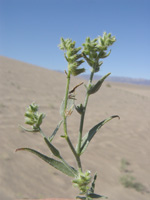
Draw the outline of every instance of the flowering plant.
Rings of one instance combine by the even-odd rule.
[[[39,108],[37,104],[33,103],[28,107],[25,113],[25,123],[31,126],[30,130],[22,127],[25,131],[32,132],[39,132],[42,136],[46,144],[56,159],[47,156],[33,149],[29,148],[20,148],[15,151],[23,150],[28,151],[34,154],[39,157],[53,167],[65,174],[73,178],[72,182],[74,186],[79,189],[79,196],[75,197],[84,200],[91,200],[97,198],[107,198],[94,192],[97,174],[94,175],[93,180],[91,174],[89,170],[83,171],[82,167],[81,156],[84,152],[88,146],[90,142],[95,135],[103,125],[112,119],[118,117],[117,115],[112,116],[100,122],[90,129],[87,133],[83,135],[83,128],[85,115],[89,97],[100,89],[104,81],[110,74],[110,72],[104,76],[94,84],[92,83],[93,79],[95,73],[99,72],[102,64],[103,64],[102,59],[108,57],[111,51],[107,52],[109,46],[113,44],[116,40],[114,36],[109,33],[104,32],[103,37],[99,36],[92,40],[88,37],[82,47],[75,48],[75,42],[70,39],[65,39],[61,38],[61,43],[59,44],[59,48],[64,51],[64,56],[68,64],[68,69],[69,70],[65,71],[67,80],[66,85],[65,96],[60,107],[60,112],[62,119],[57,125],[55,129],[52,134],[48,137],[45,135],[41,127],[43,119],[45,118],[45,114],[37,112]],[[82,83],[78,84],[71,90],[69,89],[71,76],[76,76],[86,71],[85,69],[80,67],[85,61],[91,68],[91,72],[90,77],[88,82],[85,86],[85,101],[79,105],[75,105],[75,91]],[[64,134],[61,137],[65,139],[71,150],[76,160],[77,164],[77,168],[70,166],[61,154],[59,149],[57,149],[53,143],[53,139],[58,131],[61,125],[63,125]],[[76,147],[72,144],[67,128],[68,126],[67,119],[72,113],[74,109],[77,111],[80,116],[79,132],[78,137],[78,141]]]

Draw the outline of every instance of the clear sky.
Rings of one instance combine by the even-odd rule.
[[[111,47],[112,51],[108,58],[104,59],[104,63],[101,67],[99,74],[103,75],[111,71],[112,76],[118,76],[150,79],[150,0],[0,0],[0,55],[12,58],[54,70],[62,70],[66,69],[66,62],[63,56],[63,52],[57,47],[60,41],[60,37],[69,38],[76,41],[77,46],[82,44],[88,36],[93,39],[99,35],[102,35],[104,31],[109,32],[116,36],[117,42]],[[89,72],[89,68],[83,64],[86,68],[87,73]]]

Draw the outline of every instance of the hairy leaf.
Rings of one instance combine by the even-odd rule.
[[[119,119],[119,116],[117,115],[113,115],[115,116],[112,116],[104,120],[96,125],[91,129],[90,130],[82,139],[81,148],[80,154],[82,154],[84,152],[91,140],[99,129],[106,123],[112,119],[118,117]]]
[[[86,200],[86,197],[78,196],[76,196],[76,199]]]
[[[89,188],[90,193],[94,193],[95,185],[95,184],[97,177],[97,172],[94,176],[94,177],[90,190]]]
[[[98,198],[102,198],[107,199],[109,197],[107,197],[93,193],[89,193],[91,194],[88,194],[88,198],[89,197],[93,199]]]
[[[44,140],[47,145],[53,154],[55,156],[59,158],[60,160],[61,158],[61,156],[57,148],[52,145],[46,137],[44,137]]]
[[[27,148],[20,148],[15,151],[22,151],[20,150],[27,151],[28,151],[34,154],[49,164],[58,170],[67,175],[71,177],[76,177],[78,173],[77,170],[76,171],[73,167],[69,166],[72,169],[70,170],[61,162],[47,156],[33,149]]]
[[[99,90],[101,86],[104,81],[111,73],[108,73],[108,74],[102,77],[96,84],[92,85],[88,91],[89,96],[90,95],[95,93]]]
[[[63,121],[62,119],[58,124],[51,136],[48,138],[51,143],[53,139],[60,127]]]

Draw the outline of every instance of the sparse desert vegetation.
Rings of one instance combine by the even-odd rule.
[[[149,192],[145,186],[141,183],[137,181],[135,177],[134,172],[133,170],[129,170],[129,168],[130,162],[123,158],[121,161],[121,165],[120,169],[122,173],[121,178],[120,176],[120,181],[122,185],[126,188],[130,188],[134,189],[139,192],[143,193],[148,192],[149,194]]]

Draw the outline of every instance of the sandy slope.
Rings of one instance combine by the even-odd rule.
[[[24,124],[24,113],[27,106],[34,101],[40,105],[40,110],[47,115],[42,126],[47,135],[50,135],[58,122],[61,118],[59,114],[59,108],[64,94],[65,82],[65,75],[60,73],[31,65],[3,57],[0,57],[0,200],[24,198],[61,197],[73,198],[78,193],[72,187],[70,179],[57,171],[33,155],[27,152],[19,152],[15,153],[15,149],[21,147],[31,147],[48,155],[52,156],[48,149],[44,144],[43,140],[39,134],[33,134],[24,132],[18,128],[18,124]],[[112,115],[117,114],[122,118],[120,120],[115,119],[104,126],[93,140],[87,151],[82,158],[84,170],[89,169],[94,174],[97,170],[98,176],[96,188],[96,192],[108,196],[110,200],[150,200],[150,193],[146,192],[143,194],[132,189],[127,189],[122,186],[119,181],[121,174],[120,167],[121,159],[123,158],[130,162],[129,169],[139,182],[146,186],[150,191],[150,158],[149,160],[150,151],[150,87],[115,83],[110,83],[111,87],[108,87],[107,81],[103,86],[100,92],[90,98],[86,116],[86,120],[84,132],[88,131],[95,124]],[[70,164],[75,165],[75,161],[71,157],[71,153],[68,153],[68,149],[64,140],[58,136],[62,135],[62,130],[60,130],[54,141],[56,146],[62,148],[62,155]],[[74,111],[73,115],[69,119],[69,134],[75,145],[77,138],[79,115]],[[77,91],[77,103],[84,99],[84,93],[85,89],[83,85]],[[72,87],[82,81],[72,77]]]

